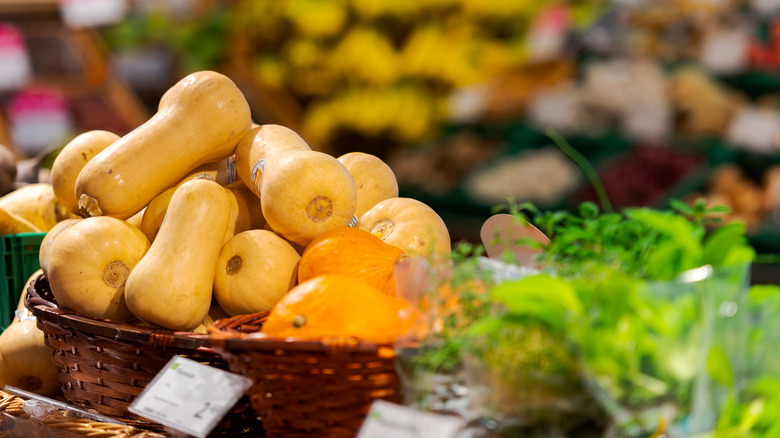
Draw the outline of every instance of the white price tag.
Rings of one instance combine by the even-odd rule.
[[[24,308],[15,311],[15,316],[19,321],[32,320],[36,319],[36,318],[28,309]]]
[[[376,400],[373,405],[356,438],[446,438],[455,437],[466,421],[459,417],[440,415],[422,411],[381,400]]]
[[[249,378],[225,371],[176,355],[154,378],[128,408],[130,412],[159,423],[181,432],[202,438],[206,437],[209,433],[250,387],[253,382]]]

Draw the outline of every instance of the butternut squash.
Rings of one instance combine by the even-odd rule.
[[[262,212],[261,202],[256,195],[240,181],[237,181],[224,187],[228,190],[235,196],[239,209],[239,213],[236,221],[235,234],[245,231],[255,229],[262,229],[266,222]]]
[[[226,190],[215,182],[203,179],[197,179],[183,183],[173,194],[163,223],[148,252],[129,275],[125,289],[125,297],[130,311],[140,319],[174,330],[192,330],[202,322],[208,312],[212,299],[212,291],[217,260],[228,225],[230,201]]]
[[[185,182],[194,179],[205,179],[214,181],[213,175],[207,172],[201,172],[197,173],[193,173],[187,176],[172,187],[167,189],[157,196],[145,207],[139,228],[141,229],[150,241],[153,241],[165,217],[170,200],[175,190]]]
[[[128,277],[150,247],[150,243],[142,232],[125,221],[105,216],[82,219],[74,223],[51,239],[48,249],[47,273],[52,293],[60,306],[86,315],[120,321],[125,321],[131,316],[126,305],[124,296],[125,284]]]
[[[270,157],[277,154],[292,151],[303,151],[312,150],[309,146],[295,131],[280,125],[269,124],[256,126],[246,133],[236,147],[235,156],[235,166],[239,179],[258,196],[262,195],[260,188],[265,165]]]
[[[268,311],[296,284],[297,268],[300,258],[297,252],[285,241],[273,232],[264,230],[249,230],[236,235],[224,245],[219,255],[214,282],[214,295],[220,306],[230,315],[247,314]]]
[[[386,243],[399,247],[408,255],[420,255],[435,263],[449,259],[451,244],[448,229],[439,215],[427,205],[420,201],[409,198],[396,197],[381,201],[361,216],[357,224],[358,228],[365,230],[378,237]]]
[[[158,112],[149,120],[102,151],[85,165],[76,181],[76,195],[79,199],[79,208],[84,216],[106,215],[124,219],[133,215],[146,206],[157,195],[183,178],[189,172],[201,165],[231,156],[238,142],[251,126],[250,109],[241,91],[227,76],[211,71],[202,71],[188,75],[168,90],[160,100]]]
[[[43,231],[39,229],[29,221],[0,207],[0,235],[13,234],[31,232],[40,232]]]
[[[389,198],[398,197],[398,184],[394,172],[384,161],[373,155],[361,152],[350,152],[339,157],[338,160],[345,166],[352,176],[356,186],[357,194],[356,216],[359,217],[365,212],[379,202]]]
[[[37,229],[44,232],[49,230],[60,221],[74,216],[58,202],[52,185],[47,183],[36,183],[27,185],[7,194],[0,198],[0,207],[6,211],[28,221]]]
[[[237,180],[234,155],[218,161],[203,164],[190,172],[173,187],[176,187],[189,180],[197,178],[203,178],[210,179],[223,186],[235,183]]]
[[[176,188],[171,188],[166,190],[152,200],[144,210],[144,212],[139,229],[146,235],[149,240],[153,242],[165,217],[171,198],[175,192]]]
[[[217,320],[227,318],[231,316],[228,314],[217,304],[211,306],[208,313],[200,325],[198,325],[195,329],[191,330],[196,333],[204,334],[208,333],[208,325]]]
[[[96,155],[114,142],[120,139],[120,136],[111,132],[102,130],[91,130],[77,136],[64,146],[53,162],[51,170],[51,181],[57,200],[67,209],[74,214],[79,214],[78,200],[75,195],[75,186],[78,175],[85,165]]]
[[[0,388],[9,385],[44,396],[54,396],[59,390],[58,369],[52,359],[52,349],[45,343],[45,334],[38,328],[36,319],[27,319],[12,323],[0,336]]]
[[[126,220],[127,222],[136,227],[140,228],[141,226],[142,221],[146,208],[145,208],[140,211]]]
[[[301,245],[306,245],[320,234],[331,229],[349,225],[353,218],[355,211],[357,194],[353,179],[343,164],[330,155],[315,151],[291,151],[276,154],[269,158],[264,174],[261,186],[261,205],[264,216],[269,226],[286,239]]]
[[[232,191],[226,189],[224,190],[228,198],[229,202],[228,217],[228,222],[225,233],[220,247],[229,241],[236,233],[236,228],[239,212],[239,207],[237,199],[235,195]]]
[[[76,218],[74,219],[67,219],[62,221],[50,230],[46,234],[41,242],[41,245],[39,251],[39,265],[45,275],[48,270],[49,248],[51,247],[52,241],[73,225],[83,219],[80,218]]]
[[[255,196],[239,181],[224,188],[229,192],[231,206],[228,229],[226,233],[225,242],[239,232],[254,228],[261,228],[265,222],[263,217],[259,199]],[[178,186],[168,189],[153,199],[146,208],[139,227],[150,240],[154,240],[164,219],[172,196]],[[198,175],[195,179],[212,179],[208,174]]]

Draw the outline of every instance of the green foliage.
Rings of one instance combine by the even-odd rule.
[[[780,312],[780,285],[756,285],[751,287],[749,293],[752,321],[748,353],[749,361],[749,379],[741,391],[735,390],[730,392],[729,397],[721,412],[716,438],[733,438],[749,436],[756,438],[772,438],[780,436],[780,357],[776,342],[776,334],[780,326],[777,316]]]
[[[567,370],[580,378],[593,380],[616,406],[643,407],[662,402],[673,402],[684,408],[690,405],[694,386],[703,364],[710,379],[725,388],[735,389],[737,376],[731,362],[733,352],[724,345],[708,344],[704,314],[706,306],[715,306],[714,290],[739,291],[743,276],[714,275],[706,282],[686,280],[689,270],[710,264],[710,273],[734,267],[745,268],[756,256],[746,241],[744,224],[728,224],[713,230],[708,228],[716,211],[699,202],[690,205],[674,200],[669,211],[640,208],[605,213],[593,202],[581,203],[576,214],[564,211],[541,211],[529,203],[517,204],[512,200],[502,208],[518,220],[532,222],[552,240],[537,258],[544,272],[524,278],[494,284],[477,260],[481,254],[474,246],[457,248],[453,256],[455,268],[451,287],[473,285],[473,279],[479,279],[489,293],[474,293],[474,287],[464,287],[459,300],[465,311],[445,320],[445,329],[438,335],[443,354],[474,353],[480,357],[523,357],[523,351],[540,351],[539,346],[518,342],[512,346],[487,340],[503,339],[510,330],[518,333],[545,332],[546,336],[534,338],[553,342],[559,353],[549,355],[562,363],[546,363],[541,375],[549,369]],[[577,357],[583,369],[563,363],[565,357]],[[458,357],[448,357],[448,367],[458,363]],[[501,349],[518,350],[514,355]],[[745,409],[735,402],[735,409]]]
[[[165,13],[132,14],[120,23],[105,31],[105,41],[114,52],[131,51],[147,46],[164,46],[177,56],[181,69],[184,73],[217,68],[223,58],[228,31],[225,8],[212,8],[207,14],[185,20],[178,20]]]

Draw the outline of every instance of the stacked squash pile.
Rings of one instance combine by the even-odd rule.
[[[50,230],[41,244],[40,263],[59,305],[89,316],[185,331],[200,331],[213,319],[272,310],[265,332],[273,335],[312,338],[328,336],[354,336],[366,340],[385,341],[405,330],[394,309],[400,309],[392,277],[394,264],[402,257],[419,255],[435,261],[448,258],[451,243],[445,224],[431,208],[415,199],[400,198],[393,171],[375,156],[354,151],[338,158],[313,150],[297,133],[280,125],[254,125],[244,95],[226,75],[204,70],[185,77],[162,96],[157,114],[122,138],[101,130],[83,133],[65,146],[52,168],[53,188],[60,203],[79,217],[66,219]]]

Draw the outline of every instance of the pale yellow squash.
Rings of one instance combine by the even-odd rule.
[[[175,190],[185,182],[195,179],[203,179],[215,181],[214,176],[208,172],[192,173],[172,187],[167,189],[153,199],[148,206],[144,208],[144,211],[139,228],[148,237],[150,241],[154,240],[164,219],[169,204]]]
[[[58,237],[73,225],[84,219],[78,218],[73,219],[67,219],[60,222],[47,232],[42,241],[39,251],[39,265],[43,272],[47,275],[49,254],[49,247],[51,249],[52,241]]]
[[[199,333],[204,334],[208,333],[208,325],[215,321],[226,318],[231,317],[218,305],[212,305],[210,308],[208,313],[202,323],[192,330],[195,333]]]
[[[239,215],[239,208],[238,201],[234,193],[230,190],[224,189],[224,190],[228,197],[229,202],[228,217],[228,222],[225,234],[222,241],[222,245],[228,242],[236,233],[237,223]]]
[[[223,243],[239,232],[244,231],[257,224],[264,225],[259,199],[252,194],[240,181],[225,187],[231,200],[229,224]],[[152,200],[145,210],[139,227],[150,240],[154,240],[165,217],[171,199],[177,187],[168,189]],[[205,179],[212,180],[209,175],[201,175],[192,179]]]
[[[258,197],[254,195],[252,191],[244,185],[240,180],[224,187],[234,195],[239,207],[239,213],[236,221],[235,234],[245,231],[255,229],[262,229],[266,222],[262,212],[261,202]]]
[[[258,196],[261,196],[261,185],[265,166],[269,158],[277,154],[292,151],[307,151],[312,149],[295,131],[280,125],[269,124],[254,127],[246,133],[236,147],[235,156],[235,166],[239,179]]]
[[[149,241],[139,229],[122,220],[104,216],[83,219],[72,224],[50,241],[48,249],[47,276],[53,294],[60,306],[87,315],[121,321],[125,321],[131,316],[126,305],[124,296],[125,284],[128,277],[150,247]]]
[[[45,334],[38,328],[36,319],[28,319],[12,323],[0,336],[0,387],[8,385],[41,395],[51,397],[58,393],[60,386],[58,379],[58,369],[52,359],[52,349],[45,342]]]
[[[140,211],[126,220],[130,224],[139,228],[141,227],[143,216],[145,212],[145,208]]]
[[[51,172],[51,181],[57,200],[67,209],[74,214],[79,214],[78,200],[75,195],[75,188],[77,177],[85,165],[96,155],[114,142],[119,140],[120,136],[111,132],[102,130],[92,130],[81,134],[72,139],[59,153],[52,165]]]
[[[74,217],[63,205],[58,202],[52,185],[47,183],[35,183],[23,186],[14,191],[7,194],[0,198],[0,208],[29,222],[37,229],[43,232],[48,231],[61,220]]]
[[[29,221],[0,207],[0,235],[13,234],[32,232],[43,232]]]
[[[160,100],[158,112],[149,120],[105,149],[87,163],[79,175],[76,184],[76,195],[79,199],[79,210],[86,216],[106,215],[125,219],[134,215],[164,190],[178,182],[198,166],[223,159],[232,155],[238,142],[251,126],[250,109],[241,91],[227,76],[211,71],[202,71],[188,75],[168,90]]]
[[[308,245],[301,245],[284,238],[285,237],[280,236],[286,242],[295,249],[298,254],[302,255]],[[278,235],[267,223],[261,228],[264,230],[272,232]]]
[[[268,311],[296,284],[297,268],[300,258],[296,250],[283,239],[271,231],[261,230],[249,230],[236,235],[223,246],[218,259],[214,282],[214,295],[220,306],[230,315],[248,314]]]
[[[154,241],[161,225],[165,217],[171,198],[175,192],[176,188],[171,188],[166,190],[152,200],[144,210],[144,212],[139,229],[145,234],[150,241]]]
[[[174,188],[189,180],[197,178],[203,178],[213,180],[224,187],[237,181],[234,156],[230,157],[214,162],[203,164],[187,174],[184,178],[177,183]]]
[[[345,166],[352,176],[357,190],[357,203],[355,216],[359,217],[369,209],[381,201],[391,198],[398,197],[398,184],[394,172],[384,161],[374,155],[361,152],[350,152],[339,157],[338,160]]]
[[[356,189],[352,177],[343,164],[330,155],[315,151],[292,151],[276,154],[271,157],[266,166],[261,187],[261,204],[264,216],[269,226],[276,232],[286,239],[300,245],[306,245],[318,235],[333,228],[349,225],[353,218],[356,206]]]
[[[357,224],[358,228],[365,230],[378,237],[386,243],[399,247],[408,255],[419,255],[425,257],[434,262],[438,262],[448,259],[451,251],[451,243],[448,229],[439,215],[427,205],[415,199],[397,197],[381,201],[361,216]]]
[[[148,252],[130,274],[125,289],[125,297],[130,311],[140,319],[174,330],[192,330],[203,321],[210,308],[216,263],[228,225],[230,209],[230,201],[226,190],[215,182],[203,179],[197,179],[183,183],[172,196],[165,219]]]

